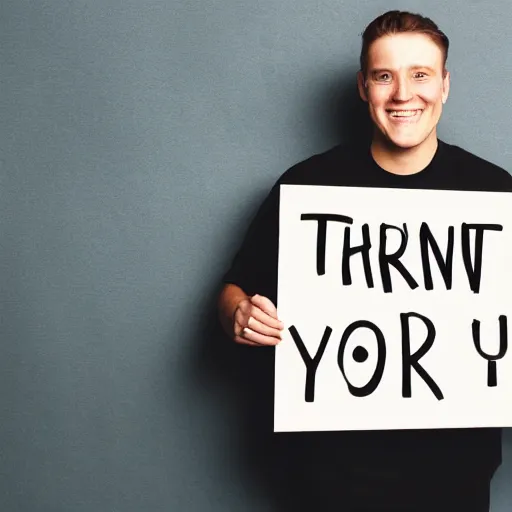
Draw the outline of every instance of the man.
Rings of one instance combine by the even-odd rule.
[[[280,184],[294,184],[487,191],[512,191],[512,177],[504,170],[462,149],[438,140],[437,125],[450,90],[450,76],[446,68],[449,40],[433,21],[420,15],[391,10],[375,19],[364,31],[357,83],[361,99],[367,103],[373,126],[373,140],[361,148],[336,147],[294,166],[281,176],[258,212],[224,280],[225,284],[219,298],[220,320],[226,332],[236,343],[252,346],[257,350],[279,344],[284,326],[278,317],[276,307],[279,197]],[[437,511],[460,510],[478,512],[488,511],[490,481],[501,460],[501,429],[441,429],[437,430],[303,433],[295,437],[298,452],[309,446],[311,455],[296,458],[293,463],[313,468],[311,479],[317,477],[323,487],[317,498],[317,510],[380,510]]]

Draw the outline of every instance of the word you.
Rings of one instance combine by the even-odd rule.
[[[369,321],[363,320],[358,320],[347,326],[343,333],[339,344],[337,360],[339,368],[347,385],[350,394],[356,397],[366,397],[373,393],[378,387],[383,375],[386,363],[386,341],[384,335],[377,325]],[[420,376],[438,400],[442,400],[444,397],[440,387],[433,378],[421,364],[420,360],[433,346],[436,334],[434,323],[427,317],[415,312],[400,313],[402,357],[402,397],[408,398],[412,397],[411,381],[412,369]],[[377,364],[372,376],[367,384],[361,387],[354,386],[347,377],[345,370],[345,353],[347,344],[351,336],[359,329],[368,329],[374,333],[377,343]],[[305,402],[313,402],[315,394],[315,382],[317,370],[332,333],[332,327],[326,326],[315,356],[311,357],[296,327],[292,325],[288,329],[306,367],[305,396]],[[499,319],[499,349],[497,354],[488,354],[482,350],[480,335],[480,321],[474,320],[472,324],[472,331],[473,343],[477,352],[488,364],[488,370],[487,387],[497,387],[497,366],[496,362],[504,357],[508,348],[507,316],[501,315]],[[422,321],[427,328],[427,337],[415,353],[411,353],[411,333],[410,318],[416,318]],[[352,353],[352,358],[359,363],[366,361],[369,355],[367,350],[361,346],[357,346]]]

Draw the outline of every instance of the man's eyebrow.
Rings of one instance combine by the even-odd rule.
[[[435,73],[435,70],[431,67],[426,65],[422,65],[416,64],[418,65],[413,65],[408,67],[409,70],[413,70],[414,71],[422,69],[423,70],[427,70],[432,73]],[[370,74],[376,74],[384,72],[393,72],[391,69],[387,68],[375,68],[370,70]]]
[[[386,68],[373,68],[375,69],[371,69],[370,72],[372,74],[377,74],[383,72],[390,72],[390,70]]]
[[[426,65],[414,65],[409,68],[409,69],[414,70],[422,69],[427,70],[433,73],[436,71],[431,67]]]

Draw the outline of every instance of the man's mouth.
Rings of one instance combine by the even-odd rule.
[[[414,117],[421,114],[422,113],[422,109],[407,110],[396,110],[388,109],[387,112],[391,117],[396,118],[409,118]]]

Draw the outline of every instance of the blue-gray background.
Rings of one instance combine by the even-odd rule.
[[[229,383],[230,367],[221,356],[226,350],[215,333],[214,302],[220,279],[253,212],[272,183],[287,167],[352,135],[352,126],[365,125],[354,87],[361,32],[371,19],[393,6],[430,15],[452,39],[449,62],[453,84],[440,129],[440,136],[510,170],[512,166],[510,138],[512,64],[509,0],[399,1],[392,5],[387,1],[207,0],[2,0],[0,7],[1,166],[0,351],[0,508],[8,512],[254,511],[273,510],[269,489],[252,478],[251,462],[239,447],[246,427],[239,414],[242,398]],[[493,512],[511,509],[512,438],[505,432],[504,463],[493,481]]]

